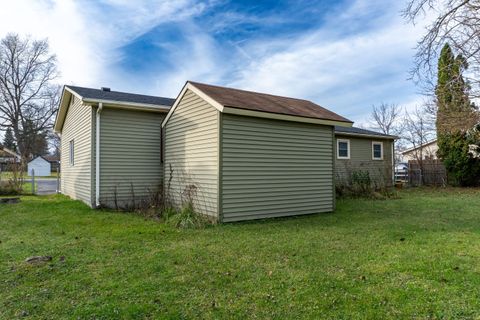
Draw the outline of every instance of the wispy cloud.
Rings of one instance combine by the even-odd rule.
[[[57,55],[61,77],[60,82],[95,86],[104,81],[111,80],[115,71],[115,65],[121,61],[123,57],[119,49],[156,26],[186,19],[199,14],[207,7],[208,3],[196,3],[191,0],[154,1],[144,0],[137,1],[119,0],[105,0],[97,2],[89,1],[59,0],[42,0],[36,1],[19,0],[2,3],[0,14],[0,37],[9,32],[15,32],[24,35],[30,35],[35,38],[48,38],[53,52]],[[124,84],[125,90],[129,86]]]
[[[17,0],[4,3],[0,12],[0,37],[10,31],[42,38],[48,37],[53,51],[57,54],[62,77],[60,82],[96,87],[107,85],[115,89],[175,97],[184,82],[189,79],[310,99],[354,120],[363,121],[373,105],[383,101],[407,105],[418,98],[413,83],[407,79],[414,47],[422,28],[406,25],[399,15],[402,3],[397,1],[369,1],[365,0],[257,2],[247,4],[225,0],[196,1],[192,0],[112,0],[90,1],[58,0]]]

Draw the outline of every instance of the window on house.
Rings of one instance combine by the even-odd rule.
[[[69,162],[72,167],[74,164],[74,140],[71,140],[69,143]]]
[[[344,139],[338,139],[337,142],[337,158],[340,159],[350,159],[350,140]]]
[[[383,143],[381,142],[372,142],[372,159],[375,160],[383,160]]]

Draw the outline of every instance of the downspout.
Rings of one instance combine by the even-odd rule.
[[[392,143],[392,175],[392,185],[395,186],[395,169],[395,140],[393,140]]]
[[[102,111],[103,107],[103,103],[100,102],[97,109],[96,114],[96,140],[95,147],[96,145],[95,154],[95,161],[96,159],[95,168],[95,206],[98,208],[100,205],[100,115]]]

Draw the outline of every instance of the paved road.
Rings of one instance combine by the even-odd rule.
[[[36,181],[37,187],[36,194],[43,195],[54,194],[56,193],[57,185],[57,179],[45,179],[37,178]]]

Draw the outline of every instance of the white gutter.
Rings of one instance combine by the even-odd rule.
[[[96,145],[95,143],[96,148],[95,153],[96,157],[95,174],[95,203],[96,207],[100,207],[100,114],[103,108],[103,103],[100,102],[97,109],[96,114]]]
[[[82,98],[82,102],[87,103],[93,103],[106,104],[110,106],[121,107],[125,107],[126,109],[145,110],[163,112],[170,110],[170,106],[151,104],[131,102],[127,102],[111,100],[98,99]]]

